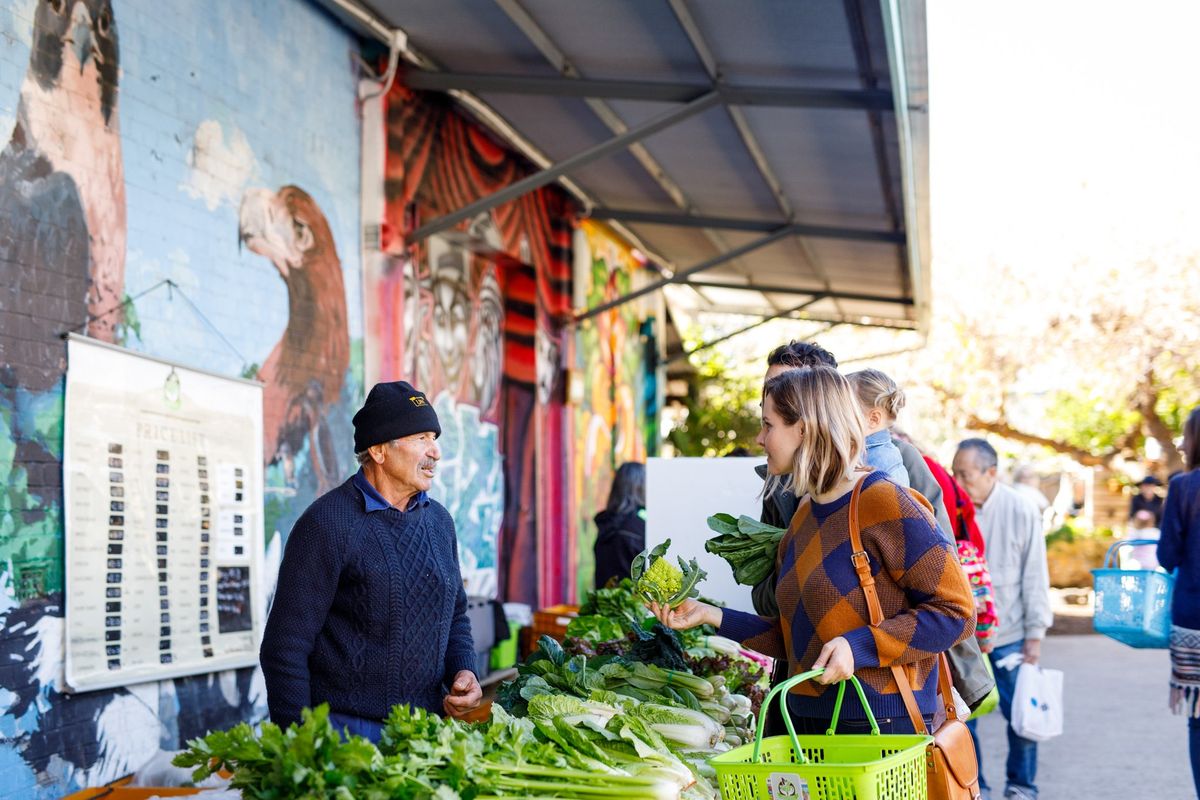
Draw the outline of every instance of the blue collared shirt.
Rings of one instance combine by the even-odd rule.
[[[394,508],[376,489],[366,477],[364,472],[361,468],[353,477],[354,486],[362,493],[365,503],[365,509],[368,513],[376,511]],[[409,512],[421,507],[429,506],[430,500],[425,491],[420,491],[411,498],[404,511]]]

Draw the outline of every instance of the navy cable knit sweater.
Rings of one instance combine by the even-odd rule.
[[[475,655],[458,561],[454,522],[443,506],[432,501],[404,513],[392,507],[369,511],[365,497],[351,479],[316,500],[295,524],[286,545],[260,653],[271,720],[283,726],[300,720],[300,709],[328,701],[331,711],[376,720],[385,719],[393,705],[405,703],[441,713],[446,687],[461,670],[475,671]]]

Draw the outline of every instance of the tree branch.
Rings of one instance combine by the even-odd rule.
[[[1153,367],[1149,367],[1134,396],[1134,406],[1141,416],[1147,433],[1158,442],[1162,450],[1168,472],[1183,471],[1184,462],[1174,442],[1174,433],[1157,412],[1156,406],[1161,388],[1156,382]]]
[[[1099,455],[1065,442],[1027,433],[1014,428],[1004,420],[990,421],[983,420],[973,414],[968,414],[967,424],[970,428],[984,431],[1027,444],[1039,445],[1070,456],[1081,465],[1111,467],[1113,461],[1120,452],[1119,448],[1105,454]]]

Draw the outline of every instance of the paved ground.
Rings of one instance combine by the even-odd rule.
[[[1185,719],[1171,715],[1166,706],[1169,662],[1166,650],[1136,650],[1099,635],[1048,636],[1043,646],[1043,665],[1064,671],[1065,718],[1064,735],[1040,745],[1038,783],[1042,800],[1193,800]],[[979,730],[984,756],[984,770],[998,800],[1002,797],[1007,749],[1004,719],[998,711],[980,720]]]

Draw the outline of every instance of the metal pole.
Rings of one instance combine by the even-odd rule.
[[[719,92],[711,91],[678,108],[654,118],[623,133],[510,185],[494,193],[420,226],[407,237],[409,243],[414,243],[476,216],[526,193],[550,183],[562,175],[626,147],[651,135],[715,106],[720,100]]]
[[[769,315],[752,324],[710,341],[703,343],[688,351],[679,354],[674,358],[685,358],[759,327],[764,324],[779,318],[789,316],[825,298],[824,293],[816,293],[812,298],[792,308]]]
[[[699,288],[728,289],[743,291],[754,291],[766,294],[811,294],[820,292],[830,299],[853,301],[886,303],[908,306],[913,305],[913,299],[906,297],[891,297],[880,295],[811,289],[774,285],[750,284],[743,284],[726,282],[697,280],[687,282],[692,286]]]
[[[671,278],[660,280],[635,290],[613,300],[603,303],[574,317],[576,323],[589,319],[612,308],[618,307],[638,298],[656,291],[667,285],[674,283],[683,283],[688,276],[711,268],[774,243],[795,233],[796,225],[785,225],[772,233],[674,274]]]

